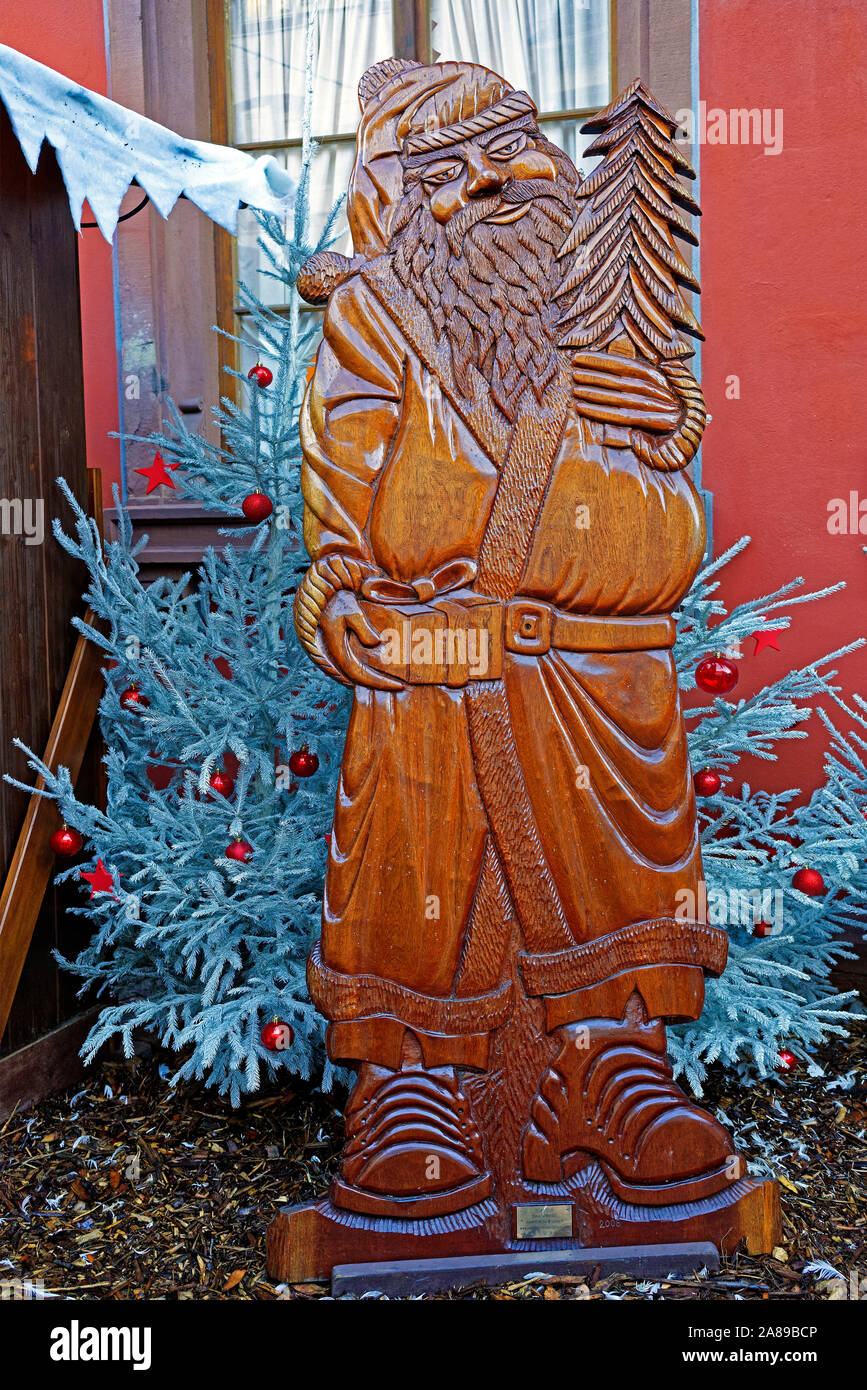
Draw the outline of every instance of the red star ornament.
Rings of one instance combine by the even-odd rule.
[[[144,476],[148,479],[146,495],[148,495],[159,486],[164,485],[175,490],[175,485],[167,470],[174,470],[178,468],[179,464],[166,465],[162,455],[157,452],[151,465],[146,468],[138,468],[133,471]]]
[[[97,861],[96,869],[91,872],[81,872],[79,877],[91,884],[91,899],[99,893],[108,892],[114,897],[114,880],[112,875],[105,867],[101,857]]]
[[[754,655],[758,655],[766,648],[771,648],[779,651],[780,648],[778,639],[783,630],[778,630],[764,629],[751,634],[756,644]]]

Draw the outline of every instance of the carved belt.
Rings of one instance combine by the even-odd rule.
[[[362,605],[373,627],[383,635],[382,647],[366,651],[365,658],[373,666],[412,684],[434,684],[460,688],[475,680],[496,680],[502,678],[504,653],[539,657],[553,651],[600,653],[668,649],[675,643],[675,624],[670,616],[602,616],[566,613],[545,602],[519,596],[503,603],[463,592],[459,598],[444,596],[430,603],[389,603],[362,600]]]

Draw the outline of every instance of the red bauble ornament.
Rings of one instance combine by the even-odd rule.
[[[64,857],[72,857],[82,849],[84,839],[78,831],[63,824],[62,828],[56,830],[50,837],[50,847],[56,855]]]
[[[696,794],[700,796],[711,796],[717,793],[721,787],[721,779],[718,773],[711,769],[702,769],[694,774],[693,780]]]
[[[245,863],[249,862],[253,855],[254,851],[252,845],[244,839],[238,838],[229,845],[225,851],[226,857]]]
[[[136,712],[149,706],[150,702],[140,689],[137,684],[133,683],[122,692],[120,696],[120,703],[123,708],[132,712]]]
[[[177,759],[171,759],[165,763],[158,761],[160,753],[152,749],[148,755],[156,761],[147,764],[145,768],[146,776],[156,790],[166,790],[171,784],[173,779],[181,764]]]
[[[306,745],[299,750],[294,751],[289,758],[289,766],[292,773],[300,777],[309,777],[315,774],[319,766],[319,757],[314,753],[309,751]]]
[[[290,1026],[276,1017],[263,1027],[260,1035],[263,1046],[272,1051],[285,1050],[290,1047],[294,1039],[294,1032]]]
[[[811,897],[817,897],[825,894],[826,888],[822,874],[817,870],[809,868],[801,868],[793,875],[792,886]]]
[[[273,504],[270,498],[260,491],[256,490],[245,498],[242,503],[242,510],[247,519],[256,522],[261,522],[268,518],[273,512]]]
[[[752,931],[753,937],[763,938],[773,934],[773,925],[765,921],[759,921],[754,924]]]
[[[706,692],[716,695],[724,695],[734,688],[738,680],[738,668],[734,662],[719,654],[701,660],[696,670],[696,683]]]
[[[786,1072],[793,1070],[797,1064],[797,1057],[790,1051],[784,1048],[778,1055],[777,1066],[777,1071]]]
[[[209,780],[210,786],[221,795],[227,798],[232,795],[235,786],[234,779],[221,769],[217,769],[212,774]]]
[[[175,769],[173,766],[157,764],[148,764],[145,769],[146,775],[156,790],[164,790],[171,784],[174,774]]]
[[[248,378],[256,381],[257,385],[262,389],[266,388],[273,382],[273,376],[270,370],[265,366],[261,364],[257,364],[248,371]]]

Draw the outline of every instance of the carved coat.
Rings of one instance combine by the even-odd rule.
[[[323,908],[322,940],[310,959],[311,996],[332,1023],[331,1055],[397,1063],[404,1026],[413,1029],[428,1064],[484,1065],[488,1035],[512,1010],[518,961],[525,991],[547,999],[549,1026],[593,1013],[595,984],[617,976],[625,1003],[636,962],[660,964],[649,983],[658,1015],[697,1017],[702,1001],[702,967],[722,969],[707,928],[673,921],[676,890],[696,887],[701,871],[694,800],[673,662],[671,613],[695,576],[703,552],[704,524],[698,496],[687,474],[649,469],[609,431],[575,414],[567,387],[569,360],[541,408],[527,389],[514,428],[499,413],[474,368],[474,400],[463,398],[455,383],[448,351],[382,255],[331,294],[322,344],[302,415],[305,540],[312,559],[339,553],[365,561],[382,578],[367,586],[366,610],[379,628],[437,605],[461,612],[493,594],[497,612],[515,596],[541,604],[544,623],[564,626],[560,615],[588,615],[569,651],[532,638],[489,650],[498,672],[474,681],[466,670],[407,683],[397,694],[356,686],[338,793]],[[640,650],[621,650],[633,625]],[[512,571],[511,587],[490,580]]]

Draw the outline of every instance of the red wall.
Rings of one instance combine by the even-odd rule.
[[[81,281],[82,326],[88,466],[102,468],[105,493],[109,493],[109,483],[120,480],[119,441],[107,438],[109,431],[118,429],[117,364],[115,348],[111,250],[97,229],[85,229],[79,239],[79,265]],[[31,7],[4,5],[0,21],[0,41],[68,76],[83,85],[105,95],[107,89],[102,0],[38,0],[38,18]],[[85,204],[83,220],[93,221],[89,206]]]
[[[745,643],[738,694],[748,694],[768,681],[867,632],[867,535],[829,535],[827,503],[856,489],[867,503],[867,169],[863,120],[867,111],[867,2],[859,0],[700,0],[700,95],[709,108],[782,108],[784,145],[778,155],[765,155],[761,147],[703,143],[700,153],[702,219],[702,380],[712,418],[703,442],[703,484],[713,492],[714,542],[716,554],[746,532],[754,538],[747,554],[732,564],[723,591],[730,602],[762,594],[801,574],[812,589],[845,579],[846,591],[793,612],[792,626],[780,639],[781,652],[766,650],[754,658],[752,641]],[[822,728],[814,718],[809,741],[784,747],[778,764],[753,763],[743,774],[754,788],[813,787],[821,778]],[[842,685],[867,695],[867,654],[858,651],[839,665]],[[725,378],[732,373],[740,378],[740,400],[725,399]]]

